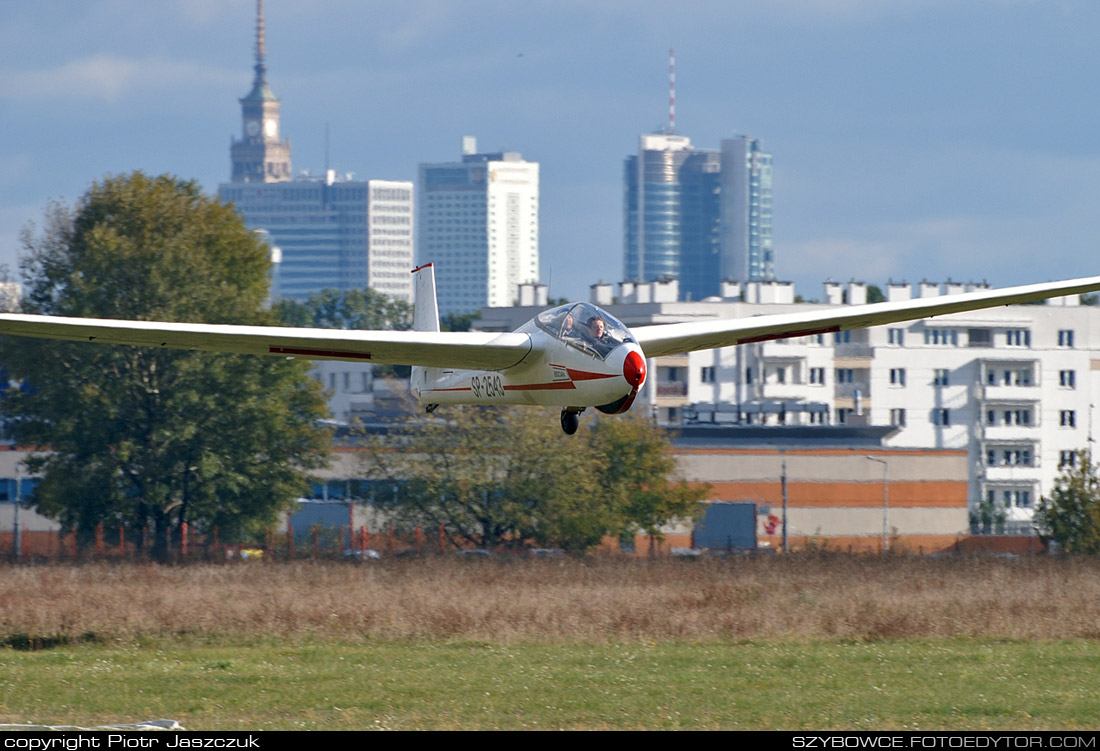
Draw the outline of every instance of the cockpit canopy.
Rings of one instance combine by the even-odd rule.
[[[624,342],[636,342],[628,328],[612,315],[594,305],[587,303],[574,303],[550,309],[539,314],[534,321],[538,328],[574,347],[603,359],[614,349]]]

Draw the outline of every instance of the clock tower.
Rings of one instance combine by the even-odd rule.
[[[291,180],[290,142],[279,137],[279,115],[280,101],[269,88],[266,78],[263,0],[257,0],[257,32],[255,73],[252,90],[240,100],[242,111],[242,137],[231,141],[231,183],[263,182],[285,182]]]

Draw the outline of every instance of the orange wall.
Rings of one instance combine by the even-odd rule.
[[[788,486],[788,505],[799,507],[882,507],[884,503],[883,483],[831,482],[813,483],[792,481]],[[942,481],[923,482],[888,482],[888,500],[891,507],[967,507],[967,486],[966,482]],[[771,505],[782,504],[782,492],[779,482],[712,482],[709,500],[743,500]]]

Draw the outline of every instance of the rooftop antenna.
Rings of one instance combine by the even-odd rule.
[[[326,122],[325,125],[325,142],[324,163],[325,173],[327,176],[330,166],[330,123]]]
[[[676,81],[675,74],[675,55],[674,50],[670,48],[669,53],[669,119],[668,132],[671,136],[676,133],[675,122],[675,85]]]

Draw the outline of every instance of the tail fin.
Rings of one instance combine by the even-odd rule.
[[[413,330],[439,332],[440,328],[433,263],[428,263],[413,269],[414,279],[414,305]]]
[[[440,332],[440,327],[433,263],[426,263],[414,269],[414,298],[413,331]],[[439,369],[414,366],[411,370],[410,387],[416,397],[421,400],[421,389],[440,376]],[[433,404],[425,404],[426,410],[430,412],[437,406]]]

